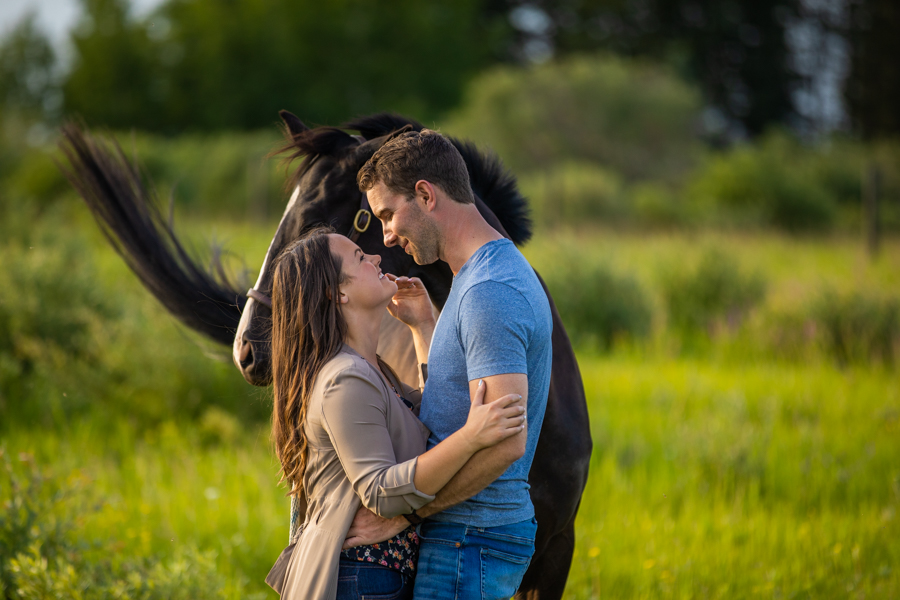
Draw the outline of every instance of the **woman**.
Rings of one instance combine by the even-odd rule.
[[[341,600],[362,595],[389,598],[410,598],[419,542],[412,526],[384,543],[342,550],[347,531],[360,504],[386,518],[400,517],[426,505],[474,453],[523,430],[525,417],[520,397],[511,395],[483,406],[484,386],[480,386],[465,426],[433,449],[426,451],[427,430],[415,415],[421,392],[403,385],[375,353],[383,313],[399,290],[395,278],[381,273],[379,256],[365,255],[353,242],[326,229],[317,229],[290,245],[276,261],[273,291],[273,335],[272,342],[274,390],[273,435],[284,478],[293,485],[291,493],[301,507],[301,526],[266,580],[285,598]],[[407,314],[430,315],[431,307],[420,281],[401,279],[406,291],[398,301]],[[427,345],[415,340],[419,362],[427,362]]]

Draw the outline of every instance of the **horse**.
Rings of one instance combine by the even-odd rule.
[[[338,127],[308,128],[298,117],[281,110],[287,142],[283,149],[289,160],[302,159],[288,186],[293,191],[268,249],[255,285],[244,294],[217,260],[206,270],[182,246],[135,160],[129,160],[118,144],[95,137],[74,123],[63,127],[60,147],[69,165],[61,165],[64,173],[86,203],[110,243],[145,286],[180,322],[217,342],[231,346],[234,362],[250,385],[265,386],[271,383],[270,349],[272,262],[286,245],[314,225],[327,224],[354,240],[367,253],[381,255],[383,271],[422,279],[438,312],[449,294],[453,274],[443,261],[419,266],[398,247],[384,247],[380,223],[371,216],[365,195],[356,187],[356,172],[392,134],[403,129],[421,131],[423,126],[414,120],[388,113],[354,119]],[[576,357],[550,293],[542,280],[553,316],[553,362],[547,409],[529,477],[530,492],[539,525],[533,558],[515,598],[523,599],[561,599],[575,548],[574,522],[586,483],[592,446],[585,395]],[[480,152],[473,144],[450,137],[466,163],[479,212],[499,232],[520,246],[531,237],[526,201],[496,155]],[[405,381],[417,381],[415,353],[408,329],[388,315],[380,332],[378,352]]]

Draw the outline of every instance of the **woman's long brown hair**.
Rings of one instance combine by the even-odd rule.
[[[321,227],[311,231],[288,246],[276,259],[272,297],[273,326],[272,341],[272,358],[274,390],[273,437],[276,452],[281,464],[281,481],[287,480],[292,487],[290,495],[301,496],[308,453],[308,441],[304,433],[304,426],[310,394],[317,375],[323,366],[340,351],[348,328],[335,299],[339,298],[339,286],[344,280],[341,269],[341,260],[330,251],[328,234],[334,232],[329,228]]]

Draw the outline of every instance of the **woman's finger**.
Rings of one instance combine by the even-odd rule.
[[[494,401],[494,405],[495,404],[501,407],[506,408],[512,405],[516,404],[521,405],[522,396],[518,394],[509,394]]]
[[[484,397],[486,390],[486,385],[483,379],[480,379],[476,388],[476,391],[472,399],[472,406],[478,406],[483,404]]]
[[[525,412],[525,408],[521,405],[515,404],[516,405],[506,406],[501,413],[502,418],[509,418],[518,417],[522,416]]]

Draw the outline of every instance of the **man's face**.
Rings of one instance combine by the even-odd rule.
[[[367,192],[368,201],[376,218],[382,223],[385,247],[398,245],[420,265],[431,264],[439,258],[441,236],[437,226],[432,217],[423,210],[422,201],[418,196],[409,201],[404,195],[392,192],[382,182],[378,182],[374,187]]]

